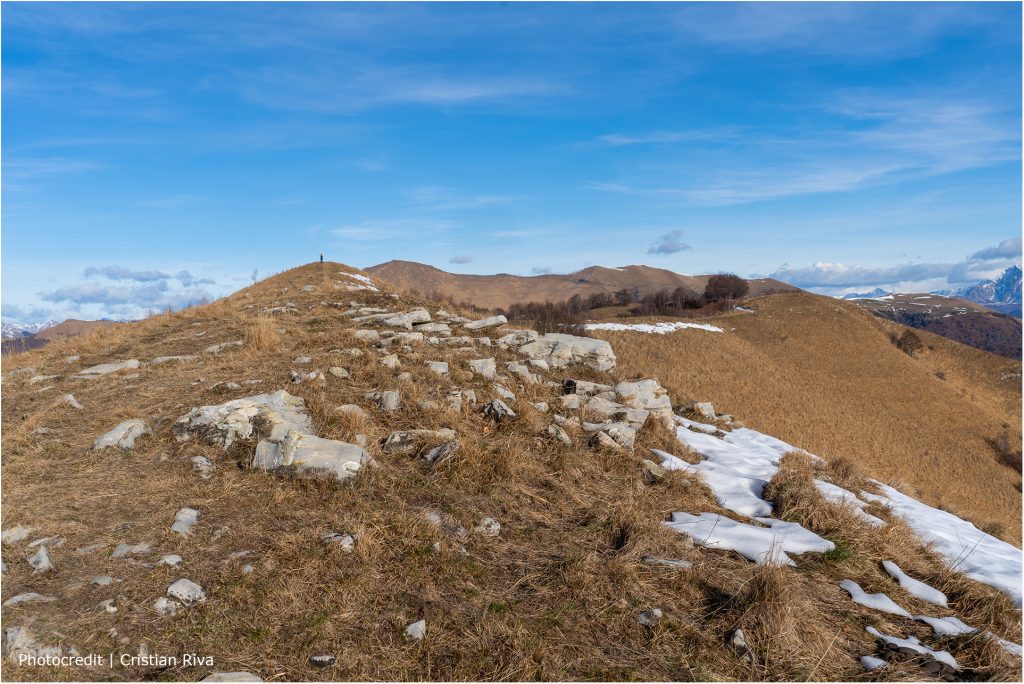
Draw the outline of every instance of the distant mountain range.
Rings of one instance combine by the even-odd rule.
[[[39,348],[59,340],[80,336],[95,330],[118,325],[118,322],[108,320],[86,321],[74,319],[69,319],[60,323],[49,321],[39,324],[4,324],[4,338],[0,347],[0,353],[7,354]],[[13,335],[8,338],[8,326]],[[34,325],[36,330],[30,333]]]
[[[1022,309],[1022,272],[1019,266],[1010,266],[998,278],[984,281],[975,285],[936,293],[963,298],[977,303],[999,312],[1013,315],[1020,318]]]
[[[4,340],[21,338],[29,336],[46,329],[56,326],[60,322],[53,320],[48,320],[41,323],[4,323],[0,324],[0,337]]]
[[[841,298],[845,300],[868,299],[873,299],[894,294],[881,288],[877,288],[867,293],[849,293]]]

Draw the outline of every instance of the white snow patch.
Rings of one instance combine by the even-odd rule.
[[[747,516],[767,516],[772,514],[772,505],[762,498],[763,488],[778,470],[780,460],[785,453],[800,450],[780,440],[747,428],[734,429],[720,439],[704,432],[709,429],[714,430],[713,426],[677,417],[680,427],[676,432],[679,441],[705,458],[700,463],[690,464],[675,458],[666,459],[666,452],[654,451],[664,460],[663,467],[670,470],[690,470],[700,473],[722,507]],[[694,427],[702,432],[694,432],[688,427]]]
[[[945,607],[947,604],[947,598],[944,593],[924,583],[909,576],[895,563],[891,561],[883,561],[882,565],[887,574],[897,580],[902,588],[912,595],[924,601]]]
[[[867,504],[861,500],[852,492],[843,488],[828,482],[815,479],[814,483],[819,491],[825,499],[835,504],[851,506],[855,514],[873,526],[880,527],[886,525],[885,521],[865,512],[863,509]]]
[[[351,273],[343,272],[339,271],[341,274],[361,282],[371,287],[375,290],[377,289],[372,279],[364,275],[355,273]]]
[[[688,535],[700,546],[736,551],[748,559],[764,565],[796,565],[787,553],[825,552],[835,549],[834,544],[796,524],[768,518],[756,518],[769,527],[760,527],[735,521],[714,513],[701,513],[697,516],[677,512],[672,514],[672,520],[662,524],[674,530]]]
[[[935,651],[923,645],[917,637],[911,636],[907,639],[903,639],[882,633],[873,627],[867,627],[866,631],[888,643],[892,644],[898,647],[906,647],[918,653],[930,655],[936,660],[947,664],[955,669],[959,670],[959,665],[953,656],[948,651]]]
[[[1001,647],[1008,652],[1019,657],[1022,657],[1022,646],[1007,640],[1001,638],[990,632],[985,632],[985,634],[997,643]]]
[[[953,636],[973,633],[978,630],[970,626],[953,616],[941,618],[936,618],[917,614],[914,618],[931,626],[936,636]]]
[[[882,497],[864,492],[860,496],[886,504],[893,512],[905,518],[910,527],[927,542],[931,542],[935,550],[947,559],[952,569],[960,572],[972,579],[1000,590],[1009,595],[1017,607],[1022,606],[1022,554],[1020,549],[983,532],[970,523],[950,513],[933,508],[910,497],[889,486],[875,482],[883,492]]]
[[[862,656],[859,660],[866,671],[872,671],[884,667],[889,664],[885,660],[872,656]]]
[[[654,324],[639,323],[635,324],[609,323],[591,323],[583,325],[585,329],[590,330],[631,331],[646,333],[665,334],[681,329],[696,329],[714,332],[725,332],[721,327],[707,324],[680,322],[661,322]]]
[[[868,594],[861,588],[859,584],[851,580],[847,579],[840,582],[839,586],[850,594],[851,598],[854,602],[876,610],[906,617],[912,617],[910,613],[898,605],[884,593],[880,593]]]

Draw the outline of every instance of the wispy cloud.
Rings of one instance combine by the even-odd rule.
[[[102,267],[89,267],[84,270],[83,277],[90,278],[99,276],[114,280],[130,280],[140,282],[151,282],[171,279],[170,275],[157,270],[143,271],[133,270],[127,267],[119,266],[104,266]]]
[[[410,218],[374,219],[341,225],[327,230],[328,234],[348,239],[363,241],[394,240],[394,239],[443,233],[455,228],[458,224],[452,221],[429,218]]]
[[[407,191],[406,195],[415,203],[423,208],[439,211],[455,211],[477,209],[490,206],[509,203],[518,198],[511,196],[483,194],[469,194],[461,193],[450,188],[438,186],[421,186]]]
[[[530,273],[532,275],[545,275],[553,273],[552,267],[548,266],[536,266],[531,268]]]
[[[658,255],[668,255],[692,249],[690,245],[682,242],[682,230],[672,230],[658,237],[654,244],[647,250],[647,254]]]
[[[457,255],[449,258],[449,263],[454,264],[467,264],[473,262],[473,257],[468,255]]]

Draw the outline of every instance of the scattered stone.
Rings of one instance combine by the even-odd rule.
[[[501,525],[497,520],[489,517],[484,517],[474,528],[474,532],[484,537],[493,538],[500,535]]]
[[[382,450],[386,453],[410,453],[416,451],[420,442],[424,440],[440,440],[451,441],[455,439],[456,434],[452,429],[445,428],[440,430],[418,430],[396,431],[392,432],[383,443]]]
[[[431,371],[439,375],[446,375],[449,371],[449,367],[447,362],[437,361],[426,361],[425,364]]]
[[[432,333],[444,336],[448,336],[452,333],[450,327],[444,323],[432,323],[434,322],[417,325],[413,328],[418,332],[423,333]]]
[[[503,398],[508,400],[515,401],[517,396],[512,392],[506,388],[498,384],[494,384],[493,386],[496,392]]]
[[[186,537],[189,533],[191,528],[197,521],[199,514],[198,510],[186,507],[183,507],[176,512],[171,529],[171,531]]]
[[[21,604],[22,603],[45,602],[57,601],[56,597],[44,595],[34,592],[28,592],[26,593],[19,594],[3,602],[4,607]]]
[[[235,341],[231,341],[212,345],[202,350],[206,354],[217,354],[232,347],[240,347],[244,344],[242,340]]]
[[[168,554],[161,556],[158,562],[159,565],[166,565],[172,567],[179,567],[182,563],[182,559],[180,555],[174,554]]]
[[[335,532],[329,532],[321,535],[321,541],[330,546],[337,546],[340,551],[344,553],[351,553],[355,550],[355,546],[359,536],[355,534],[343,534]]]
[[[661,610],[657,608],[653,608],[640,612],[637,616],[638,622],[645,627],[654,627],[662,620],[663,614]]]
[[[159,597],[153,604],[157,613],[163,616],[172,615],[176,613],[180,606],[177,602],[169,600],[165,597]]]
[[[416,641],[420,641],[424,639],[426,634],[426,621],[421,619],[407,626],[404,634],[410,639]]]
[[[151,549],[150,544],[142,542],[134,545],[130,545],[123,543],[117,545],[111,556],[113,558],[118,558],[149,553]]]
[[[374,401],[382,411],[389,412],[395,411],[399,408],[400,398],[400,393],[396,390],[382,391],[371,392],[365,395],[365,398]],[[398,379],[402,379],[400,375]]]
[[[113,583],[114,579],[113,577],[106,575],[94,577],[90,583],[99,586],[108,586]]]
[[[466,389],[462,391],[462,395],[464,400],[471,405],[475,406],[477,402],[477,398],[474,390],[470,389]]]
[[[887,661],[873,656],[862,656],[859,661],[866,671],[873,671],[884,667],[888,665]]]
[[[28,527],[19,524],[5,530],[0,534],[0,540],[5,545],[12,545],[22,541],[28,537],[36,528]]]
[[[597,371],[609,371],[615,367],[616,360],[611,345],[606,341],[593,338],[580,337],[558,333],[547,333],[537,339],[519,347],[518,352],[531,359],[545,360],[553,369],[581,363]]]
[[[463,404],[463,398],[462,391],[457,389],[453,390],[449,390],[446,395],[446,399],[450,409],[456,412],[460,412]]]
[[[302,365],[311,364],[313,360],[311,356],[299,356],[294,359],[293,363],[297,365]]]
[[[525,382],[529,384],[534,384],[538,382],[537,376],[530,371],[528,366],[520,362],[513,361],[506,364],[506,369],[510,372],[520,377]]]
[[[39,574],[48,572],[55,569],[51,560],[46,546],[40,546],[36,553],[29,558],[28,562],[33,568],[33,574]]]
[[[436,463],[448,457],[458,449],[458,442],[446,442],[429,450],[424,454],[423,459],[430,463]]]
[[[712,402],[694,402],[685,407],[689,410],[707,420],[711,421],[716,419],[716,416]]]
[[[177,599],[187,606],[206,600],[206,595],[202,588],[197,584],[187,579],[179,579],[170,585],[167,590],[167,594]]]
[[[502,315],[498,315],[468,322],[463,324],[463,327],[468,330],[480,330],[505,324],[507,323],[507,318]]]
[[[496,364],[494,358],[470,360],[468,364],[473,372],[488,380],[492,380],[496,378]]]
[[[65,358],[65,363],[69,363],[67,364],[73,363],[77,361],[81,358],[80,355],[72,355]]]
[[[567,446],[571,446],[573,442],[571,438],[563,428],[555,424],[548,426],[547,433],[554,437]]]
[[[93,450],[100,450],[109,447],[118,447],[124,450],[133,449],[136,439],[151,432],[143,419],[131,419],[121,423],[111,430],[97,438],[93,446]]]
[[[109,613],[116,613],[118,609],[115,604],[115,599],[107,599],[98,603],[97,609]]]
[[[729,646],[740,659],[750,662],[753,660],[753,655],[747,643],[742,629],[737,629],[727,637],[727,643]]]
[[[311,655],[308,660],[313,667],[322,668],[330,667],[334,665],[336,661],[336,657],[333,655],[326,654],[322,655]]]
[[[369,420],[369,414],[360,406],[353,404],[346,404],[335,407],[335,412],[352,416],[352,417],[365,420]]]
[[[28,548],[34,548],[41,545],[45,545],[51,548],[55,548],[60,546],[66,541],[63,537],[54,535],[56,536],[45,537],[37,539],[28,544]]]
[[[545,413],[549,413],[549,405],[545,402],[536,402],[531,405],[540,412]]]
[[[385,356],[380,359],[380,364],[385,367],[393,369],[401,366],[400,360],[398,356],[394,354],[389,355]]]
[[[648,459],[641,459],[641,468],[645,481],[652,483],[662,479],[668,472],[661,466]]]
[[[170,362],[180,362],[192,360],[198,357],[192,355],[176,355],[172,356],[158,356],[147,363],[151,366],[160,365]]]
[[[98,550],[102,549],[105,545],[101,543],[94,544],[78,548],[74,551],[78,555],[87,555],[93,553]]]
[[[254,572],[254,567],[250,564],[246,564],[241,568],[241,572],[244,574],[250,574]]]
[[[212,477],[216,467],[214,463],[208,458],[204,456],[198,455],[190,458],[193,465],[193,470],[197,471],[203,479],[207,480]]]
[[[136,358],[123,361],[96,365],[82,370],[74,377],[96,377],[128,369],[136,369],[140,367],[140,363]]]
[[[494,399],[483,407],[482,412],[485,417],[493,418],[497,422],[501,422],[507,419],[516,418],[516,413],[503,402],[499,399]]]
[[[358,330],[353,334],[358,340],[372,342],[379,340],[380,336],[377,330]]]
[[[560,397],[560,400],[564,408],[571,410],[577,410],[580,408],[581,404],[579,395],[573,394],[567,394]]]
[[[388,316],[382,319],[381,322],[384,326],[405,328],[410,331],[415,323],[429,323],[431,320],[430,313],[423,309],[415,309],[405,313]]]
[[[349,371],[344,368],[336,366],[330,367],[328,372],[332,375],[338,378],[343,379],[347,379],[351,377]]]
[[[32,367],[28,367],[9,371],[6,377],[11,378],[23,375],[30,375],[36,373],[36,368]]]
[[[622,447],[604,431],[596,431],[591,437],[588,442],[589,446],[593,448],[602,448],[614,451],[619,451]]]
[[[38,384],[38,383],[59,378],[59,375],[38,375],[31,378],[28,384],[31,385]]]

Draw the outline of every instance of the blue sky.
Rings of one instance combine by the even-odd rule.
[[[2,302],[5,322],[69,317],[128,317],[232,291],[260,277],[326,256],[361,268],[392,259],[416,260],[457,272],[526,274],[643,263],[689,273],[732,271],[748,276],[770,274],[830,295],[882,286],[927,291],[977,281],[1021,260],[1021,9],[1019,4],[382,4],[2,4],[3,148]]]

